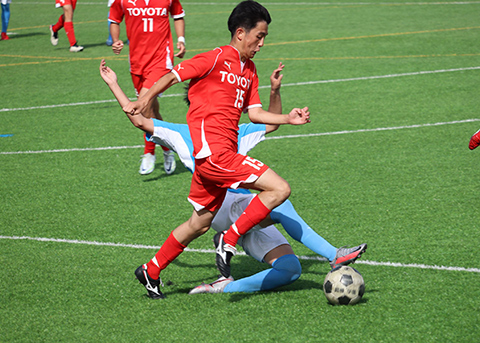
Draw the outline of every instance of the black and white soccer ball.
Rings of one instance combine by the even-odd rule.
[[[323,285],[324,294],[330,303],[334,305],[354,305],[360,301],[365,291],[365,284],[362,275],[355,269],[349,266],[338,266],[330,271],[326,276]]]

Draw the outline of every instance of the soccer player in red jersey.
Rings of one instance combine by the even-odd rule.
[[[184,58],[185,50],[185,24],[184,19],[185,13],[179,0],[114,0],[111,5],[109,14],[110,30],[113,42],[112,49],[115,54],[120,54],[124,46],[124,42],[119,39],[120,31],[120,24],[124,18],[130,50],[129,54],[130,70],[134,86],[139,97],[144,95],[158,79],[172,70],[174,57]],[[155,143],[144,139],[145,146],[139,173],[144,175],[153,172],[155,165]],[[162,120],[159,110],[159,103],[155,96],[144,110],[143,115],[148,118],[156,118]],[[164,152],[164,166],[167,174],[173,173],[175,169],[175,160],[173,152],[163,146]],[[175,30],[178,40],[176,47],[179,51],[174,55],[174,49],[169,19],[169,15],[173,17]]]
[[[283,203],[291,193],[289,184],[271,169],[260,161],[237,153],[237,133],[239,120],[242,112],[246,111],[252,122],[276,125],[286,124],[299,125],[310,122],[310,114],[307,107],[294,109],[288,114],[276,114],[263,110],[258,93],[258,79],[255,66],[252,59],[263,45],[271,19],[267,10],[256,1],[246,0],[236,6],[229,18],[228,25],[231,36],[230,44],[199,55],[178,65],[169,73],[160,78],[150,89],[134,103],[129,103],[122,109],[129,114],[137,114],[142,113],[154,97],[176,83],[190,79],[189,98],[191,103],[187,115],[187,120],[194,148],[195,168],[188,199],[195,209],[190,219],[173,230],[158,252],[151,261],[138,267],[135,273],[137,278],[146,288],[150,297],[155,299],[164,297],[159,288],[160,282],[159,273],[180,254],[190,242],[207,231],[224,198],[228,188],[246,188],[260,191],[232,226],[216,238],[217,256],[217,265],[225,278],[230,276],[230,259],[236,252],[235,246],[240,236],[265,219],[272,209]]]
[[[70,44],[70,52],[78,52],[83,51],[84,47],[77,44],[77,42],[74,30],[73,20],[73,16],[76,6],[77,0],[56,0],[56,7],[62,7],[63,13],[59,18],[56,24],[50,25],[51,41],[52,45],[56,46],[58,43],[58,32],[61,28],[65,28],[65,31]]]

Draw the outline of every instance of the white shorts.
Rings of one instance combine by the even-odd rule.
[[[265,255],[272,250],[280,245],[289,244],[285,237],[281,234],[275,226],[271,225],[265,228],[257,225],[239,239],[238,243],[244,250],[248,254],[260,262],[264,262]],[[256,195],[251,193],[239,193],[228,191],[224,200],[211,225],[215,231],[220,232],[228,229],[238,218],[243,212],[250,202]]]
[[[11,2],[11,0],[1,0],[1,4],[4,5],[10,4]]]

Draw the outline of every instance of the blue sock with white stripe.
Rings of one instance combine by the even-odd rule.
[[[272,264],[272,268],[263,271],[248,277],[236,280],[226,285],[225,289],[223,291],[224,293],[243,292],[248,292],[265,291],[277,288],[278,287],[290,284],[299,278],[301,274],[301,266],[297,257],[292,254],[286,255],[279,258]]]
[[[280,223],[286,231],[291,237],[305,245],[308,248],[316,253],[325,257],[331,261],[335,258],[336,252],[336,248],[313,230],[309,226],[298,214],[295,210],[291,202],[287,199],[286,201],[271,212],[270,216],[275,223]]]

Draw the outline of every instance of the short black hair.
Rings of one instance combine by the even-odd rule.
[[[256,27],[258,22],[264,21],[268,24],[272,23],[271,22],[271,18],[269,13],[267,9],[257,2],[252,0],[247,0],[240,3],[235,7],[230,16],[228,20],[228,28],[230,32],[232,37],[233,37],[236,30],[240,27],[244,28],[247,32]]]

